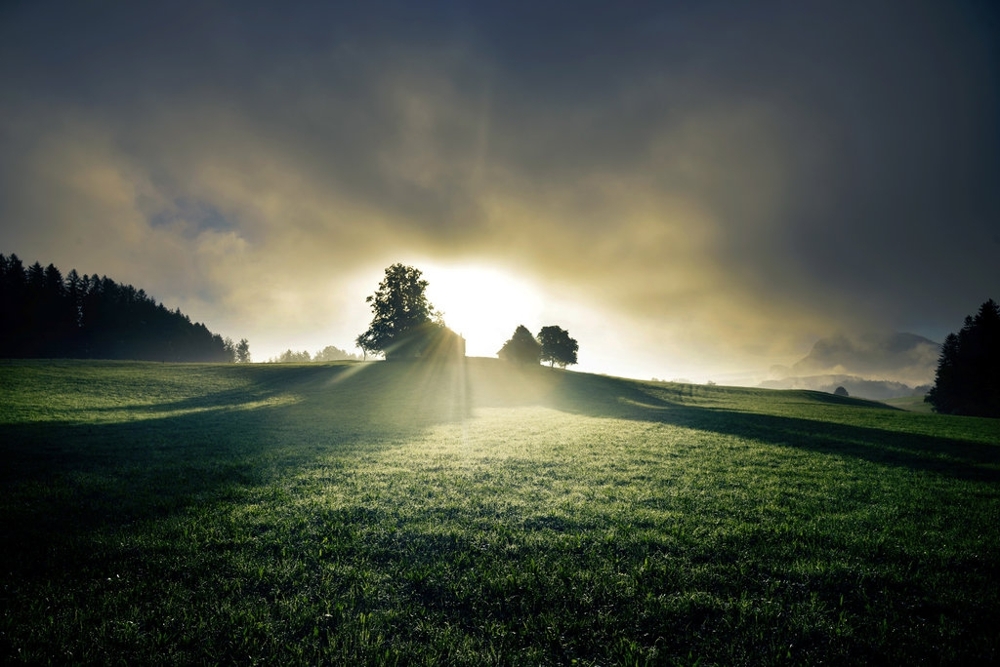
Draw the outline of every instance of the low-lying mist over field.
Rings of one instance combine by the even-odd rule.
[[[818,340],[808,355],[789,367],[777,366],[771,368],[772,378],[762,383],[762,387],[792,389],[810,389],[832,392],[839,386],[845,387],[850,394],[873,399],[885,399],[925,393],[933,381],[941,350],[940,344],[915,334],[869,335],[853,337],[842,335]]]

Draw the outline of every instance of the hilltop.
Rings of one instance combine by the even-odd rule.
[[[45,414],[45,420],[74,420],[91,409],[115,419],[124,414],[169,417],[178,405],[188,406],[179,412],[249,410],[277,404],[324,411],[325,418],[363,416],[384,426],[390,424],[418,426],[427,421],[446,421],[473,417],[477,409],[525,406],[542,406],[574,413],[612,417],[632,416],[658,420],[712,410],[705,418],[717,419],[730,412],[781,414],[804,408],[827,410],[832,406],[887,410],[889,406],[863,399],[835,397],[813,391],[775,391],[767,389],[636,380],[536,366],[511,365],[491,358],[468,358],[460,362],[396,361],[225,365],[98,361],[62,361],[38,362],[15,360],[9,363],[3,387],[13,394],[6,412],[15,422]],[[90,387],[63,412],[57,402],[41,400],[52,390],[62,395],[61,383],[70,381],[78,389],[81,382]]]

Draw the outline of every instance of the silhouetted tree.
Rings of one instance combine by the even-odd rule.
[[[81,325],[82,301],[86,287],[76,270],[72,269],[68,274],[65,281],[66,305],[64,343],[68,357],[80,357],[81,335]]]
[[[538,364],[541,356],[541,345],[524,325],[519,325],[515,330],[512,336],[497,353],[500,359],[508,362],[520,364]]]
[[[833,391],[834,395],[842,397],[848,397],[849,395],[848,391],[843,386],[839,386]]]
[[[28,334],[24,315],[26,298],[27,277],[22,262],[15,253],[8,258],[0,257],[0,307],[0,344],[2,348],[0,355],[11,357],[21,357],[24,341]]]
[[[415,268],[397,263],[387,268],[377,291],[366,299],[373,311],[373,319],[368,329],[357,337],[356,344],[366,353],[383,353],[387,360],[420,356],[429,343],[429,337],[441,327],[440,314],[436,313],[426,297],[427,281],[421,278],[422,272]]]
[[[993,417],[1000,417],[1000,306],[990,298],[980,308],[975,317],[967,316],[962,329],[947,336],[942,347],[934,385],[925,397],[925,401],[931,403],[936,412],[951,414]]]
[[[562,368],[577,363],[578,342],[569,336],[568,331],[554,325],[544,327],[540,330],[537,339],[541,346],[540,360],[544,362],[548,361],[551,366],[558,364]]]
[[[25,288],[25,300],[21,311],[22,325],[26,331],[31,332],[31,336],[26,336],[23,342],[26,357],[43,357],[48,336],[44,314],[49,300],[45,292],[45,271],[38,261],[28,267],[26,274],[27,280]]]

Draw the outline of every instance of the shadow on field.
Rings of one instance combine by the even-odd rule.
[[[650,391],[645,391],[640,383],[614,378],[573,373],[564,373],[547,398],[548,404],[557,409],[592,416],[658,422],[745,438],[776,445],[859,458],[876,463],[932,472],[959,479],[996,482],[1000,480],[1000,447],[982,443],[794,417],[760,414],[718,407],[684,404],[684,398],[699,393],[702,400],[711,404],[711,389],[679,384],[658,393],[669,395],[675,393],[677,400],[669,400]],[[866,407],[865,403],[832,396],[809,397],[824,402],[848,402],[856,407]]]
[[[80,410],[77,420],[72,404],[64,407],[64,420],[0,423],[0,510],[0,540],[7,546],[0,560],[5,572],[57,566],[60,557],[80,558],[80,539],[100,530],[162,517],[249,493],[253,489],[277,482],[329,455],[368,455],[410,442],[435,425],[464,420],[478,407],[540,405],[575,414],[663,423],[941,474],[960,479],[1000,481],[1000,448],[977,443],[799,418],[742,412],[726,404],[724,389],[714,399],[711,388],[674,385],[655,387],[634,381],[541,368],[517,369],[492,360],[472,360],[467,363],[387,362],[360,364],[281,366],[217,371],[241,381],[199,394],[196,387],[179,400],[138,400],[112,408]],[[174,379],[183,378],[183,371],[174,369]]]
[[[6,545],[0,558],[5,573],[57,566],[60,558],[81,558],[79,539],[100,530],[167,516],[193,506],[209,504],[279,480],[326,455],[368,454],[409,441],[431,426],[465,418],[470,409],[464,364],[383,363],[257,367],[250,370],[251,383],[176,400],[101,408],[62,407],[63,420],[0,423],[0,494],[0,541]]]

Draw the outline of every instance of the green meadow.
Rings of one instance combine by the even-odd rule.
[[[986,664],[1000,662],[1000,420],[951,417],[818,393],[643,382],[539,367],[517,370],[492,359],[450,364],[393,362],[284,365],[215,365],[38,361],[0,362],[0,661],[10,664],[154,664],[549,665]]]

